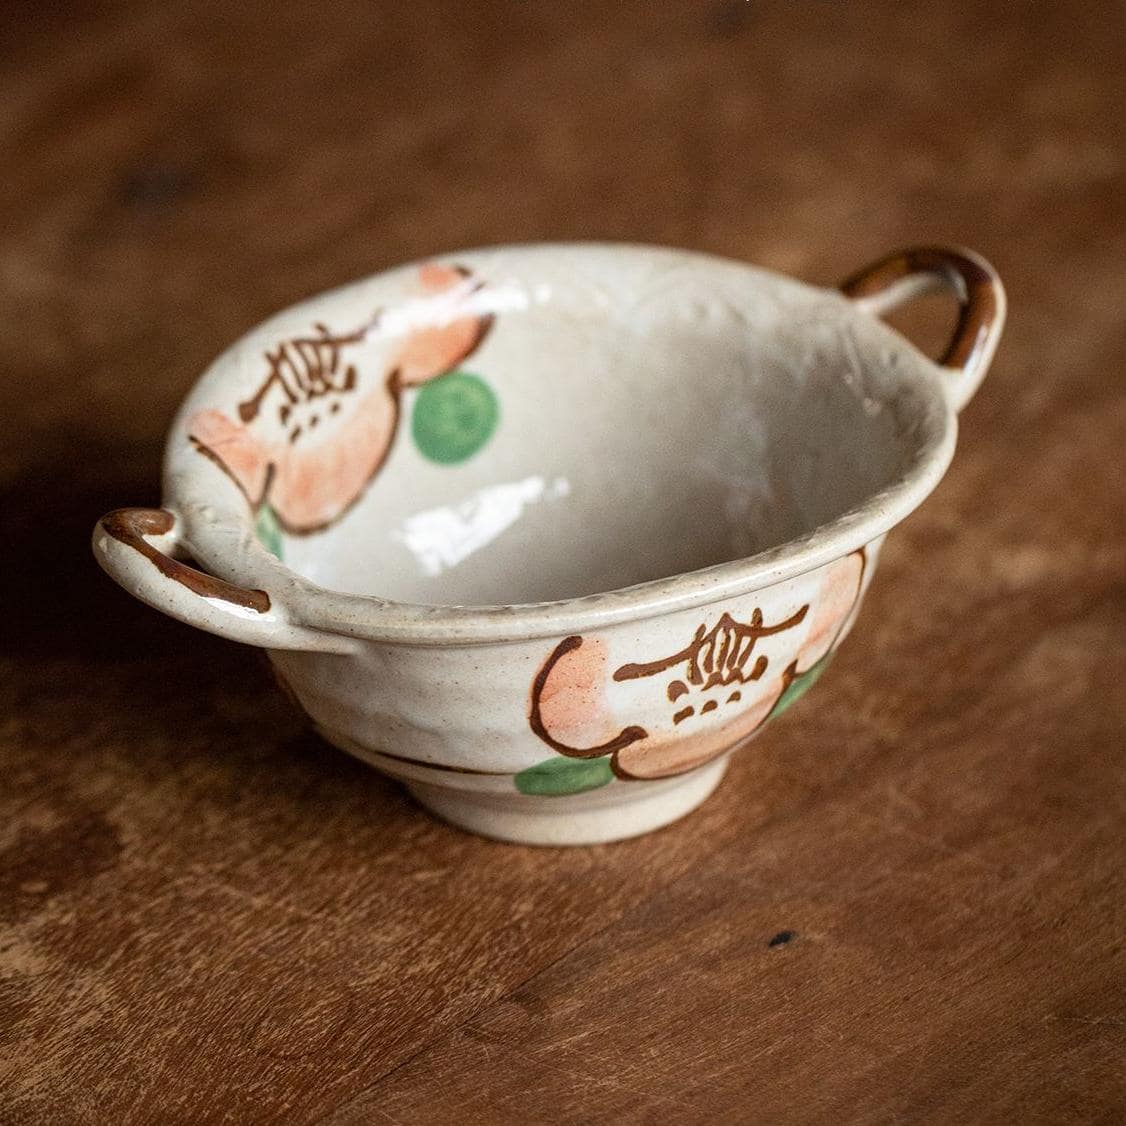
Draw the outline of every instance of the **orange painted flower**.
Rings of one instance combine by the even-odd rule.
[[[816,679],[846,627],[859,598],[865,566],[865,552],[858,551],[825,567],[815,600],[785,620],[767,624],[758,609],[746,623],[724,614],[710,630],[701,625],[684,649],[655,661],[625,664],[609,673],[606,642],[599,638],[568,637],[554,649],[532,684],[530,722],[537,736],[564,757],[590,759],[608,755],[613,774],[622,779],[665,779],[698,768],[745,743],[770,716],[800,696]],[[665,712],[666,718],[650,726],[628,723],[628,717],[614,707],[615,683],[652,684],[650,714]],[[796,654],[788,663],[775,665],[755,646],[769,638],[779,638],[801,627],[804,633]]]
[[[826,565],[816,600],[811,606],[809,627],[795,663],[794,671],[799,675],[807,672],[831,651],[847,625],[849,617],[859,598],[866,561],[866,553],[862,549]]]
[[[310,533],[331,524],[360,497],[387,455],[398,426],[402,388],[418,385],[449,371],[476,349],[491,324],[491,317],[468,309],[468,299],[481,284],[461,269],[430,264],[420,269],[421,296],[398,305],[391,315],[376,314],[368,324],[350,333],[336,334],[320,323],[307,336],[286,340],[264,355],[268,372],[254,396],[237,405],[238,421],[215,409],[200,410],[188,422],[189,437],[196,447],[220,466],[238,485],[255,509],[268,503],[281,526],[291,533]],[[380,336],[391,339],[393,334],[402,340],[375,376],[359,367],[369,346]]]

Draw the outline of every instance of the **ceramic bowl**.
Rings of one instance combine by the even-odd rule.
[[[954,453],[957,413],[984,376],[1004,321],[1004,293],[992,268],[970,252],[924,249],[895,254],[830,291],[717,257],[634,245],[576,244],[493,248],[403,267],[298,304],[247,334],[210,366],[173,422],[165,456],[164,509],[120,509],[101,519],[92,538],[99,563],[135,596],[181,621],[266,650],[280,680],[327,739],[403,782],[423,805],[454,824],[495,838],[538,844],[579,844],[624,838],[662,826],[696,807],[718,784],[730,755],[808,690],[852,626],[886,534],[934,489]],[[881,312],[935,287],[951,292],[961,307],[951,346],[936,365],[878,319]]]

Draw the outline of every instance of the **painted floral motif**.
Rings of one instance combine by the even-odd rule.
[[[422,455],[439,464],[457,464],[471,457],[487,443],[497,425],[499,410],[495,394],[481,377],[465,371],[453,371],[433,380],[420,389],[412,413],[411,432],[416,446]]]
[[[603,638],[568,637],[549,654],[532,684],[529,723],[538,737],[565,759],[603,764],[601,771],[576,771],[548,760],[517,776],[516,788],[533,793],[568,793],[603,785],[613,776],[633,780],[671,777],[699,767],[744,743],[769,719],[780,714],[809,689],[823,671],[859,599],[865,564],[863,549],[826,567],[816,599],[785,619],[769,624],[757,608],[747,623],[724,613],[710,628],[703,622],[683,649],[653,661],[621,664],[610,673],[607,646]],[[614,686],[653,680],[646,715],[662,707],[667,717],[650,727],[628,722],[629,698]],[[760,650],[772,638],[772,658]],[[565,789],[572,776],[577,788]]]
[[[615,776],[608,756],[591,759],[579,759],[556,756],[523,771],[515,775],[515,785],[520,792],[528,795],[557,796],[580,793],[599,788],[611,782]]]
[[[216,409],[201,410],[188,421],[189,436],[196,448],[216,462],[244,492],[256,514],[258,535],[269,549],[281,555],[281,531],[300,535],[324,528],[340,517],[360,496],[385,459],[399,424],[401,392],[447,374],[477,348],[490,326],[492,317],[473,311],[469,299],[482,283],[463,269],[428,264],[419,273],[420,295],[396,308],[395,316],[405,330],[392,335],[382,311],[355,330],[339,333],[318,322],[309,334],[284,341],[265,355],[266,373],[254,395],[237,404],[237,420]],[[381,337],[394,344],[377,377],[363,372],[361,365]]]

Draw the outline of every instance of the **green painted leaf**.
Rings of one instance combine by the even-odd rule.
[[[771,712],[769,718],[774,720],[805,694],[820,678],[831,659],[832,653],[827,654],[810,669],[794,678],[778,700]]]
[[[527,769],[515,775],[515,786],[523,794],[555,796],[580,793],[602,787],[614,779],[609,756],[590,759],[579,759],[557,756]]]
[[[278,559],[282,560],[282,530],[272,507],[265,503],[259,507],[256,517],[255,527],[256,535],[260,543]]]
[[[496,428],[499,416],[497,397],[487,383],[477,375],[460,371],[454,371],[429,381],[420,388],[414,403],[411,426],[412,436],[420,452],[430,460],[444,464],[454,464],[468,459],[486,444]]]

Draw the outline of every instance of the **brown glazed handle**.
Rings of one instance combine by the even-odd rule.
[[[179,547],[178,522],[174,514],[166,509],[125,508],[115,510],[100,519],[93,534],[93,549],[98,562],[114,580],[139,599],[181,621],[232,640],[274,649],[348,652],[355,646],[351,639],[292,623],[264,590],[239,587],[174,559],[171,554]]]
[[[260,614],[268,612],[271,604],[268,594],[263,590],[240,588],[177,561],[145,540],[146,535],[161,536],[171,533],[175,526],[175,519],[171,512],[163,509],[123,508],[112,511],[101,519],[100,526],[111,537],[140,553],[165,576],[204,598],[212,598],[246,608]]]
[[[891,310],[924,293],[942,291],[951,292],[959,301],[960,311],[951,341],[938,362],[956,374],[949,384],[949,397],[955,410],[960,410],[968,402],[986,374],[1000,338],[1006,314],[1006,299],[1004,289],[994,268],[978,255],[968,250],[922,247],[897,252],[854,274],[840,285],[842,292],[867,311],[879,315]]]

